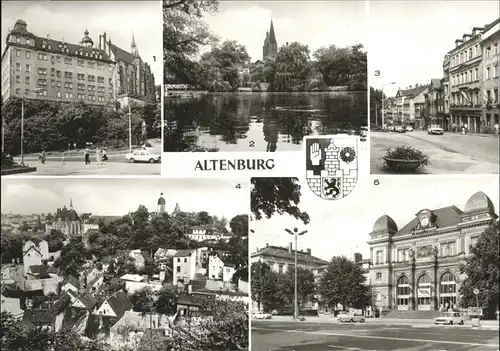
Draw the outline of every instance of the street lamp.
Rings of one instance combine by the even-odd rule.
[[[383,84],[381,89],[382,95],[382,112],[381,110],[382,118],[382,128],[384,128],[384,122],[385,124],[384,117],[385,113],[384,108],[384,87],[390,85],[396,84],[396,82],[391,82],[389,83]]]
[[[130,101],[129,99],[128,108],[128,113],[129,131],[129,152],[132,152],[132,140],[131,123],[131,110]]]
[[[26,93],[22,96],[21,103],[21,143],[20,147],[21,157],[21,165],[24,166],[24,102],[27,95]],[[39,92],[43,90],[44,89],[38,88],[33,91],[37,93]]]
[[[298,252],[297,243],[297,238],[299,235],[303,235],[307,233],[307,230],[301,232],[300,233],[296,227],[292,230],[294,231],[287,229],[284,230],[289,234],[294,236],[295,242],[295,253],[294,257],[295,265],[295,269],[294,296],[294,319],[298,319],[298,302],[297,281],[297,250]]]

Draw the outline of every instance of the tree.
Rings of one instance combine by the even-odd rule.
[[[379,90],[372,87],[370,87],[370,124],[377,125],[381,125],[382,121],[381,117],[382,99],[382,90]]]
[[[248,236],[248,215],[244,214],[245,215],[238,215],[232,218],[229,224],[230,227],[233,234],[237,236],[241,236],[245,237]]]
[[[70,239],[70,242],[62,248],[61,252],[61,256],[55,261],[54,265],[56,268],[60,268],[63,272],[65,277],[67,275],[72,275],[78,278],[79,276],[79,272],[86,260],[87,252],[84,244],[81,237],[75,237]]]
[[[307,301],[311,301],[314,297],[316,291],[314,275],[312,271],[301,267],[297,267],[297,297],[300,305],[304,305]],[[292,267],[278,279],[283,279],[283,293],[293,298],[294,294],[295,274],[295,269]]]
[[[309,46],[294,42],[289,45],[283,46],[278,50],[276,57],[270,60],[266,60],[264,64],[264,72],[266,79],[270,84],[269,89],[271,91],[301,91],[305,90],[306,81],[311,72],[312,67],[310,63],[309,52]]]
[[[305,224],[309,224],[309,215],[305,212],[301,211],[298,205],[300,203],[301,187],[297,178],[251,178],[252,187],[251,194],[251,210],[256,219],[260,220],[263,214],[268,218],[277,213],[281,215],[286,213],[301,221]]]
[[[202,1],[190,0],[163,0],[163,36],[164,58],[164,83],[171,83],[171,82],[198,85],[198,79],[199,69],[198,65],[194,60],[199,51],[200,47],[214,43],[217,39],[209,32],[207,24],[202,21],[202,17],[205,12],[212,13],[217,10],[218,2],[215,0],[206,0]]]
[[[460,289],[461,299],[461,303],[463,307],[467,307],[476,306],[476,297],[473,293],[474,288],[479,290],[478,300],[480,307],[484,308],[484,313],[487,317],[492,318],[498,309],[499,293],[499,268],[498,263],[500,258],[499,245],[499,221],[490,225],[479,237],[476,245],[471,248],[471,256],[466,259],[465,265],[461,267],[461,273],[467,275]]]
[[[148,287],[146,287],[137,291],[130,296],[130,300],[134,307],[134,311],[139,312],[149,313],[154,311],[154,298],[152,290]]]
[[[172,315],[177,311],[177,295],[173,291],[166,287],[163,287],[158,293],[158,297],[155,303],[154,308],[157,313]]]
[[[337,304],[342,304],[343,308],[351,307],[359,304],[360,301],[365,301],[368,292],[368,288],[365,284],[366,279],[360,266],[342,256],[343,257],[333,257],[326,270],[320,278],[318,290],[324,303],[330,307],[336,307]]]
[[[251,268],[251,295],[253,300],[257,302],[259,311],[263,309],[273,301],[273,296],[275,292],[275,278],[270,266],[263,262],[260,261],[252,263]]]

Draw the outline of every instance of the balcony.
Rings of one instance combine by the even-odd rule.
[[[486,107],[485,105],[481,104],[475,104],[471,103],[463,104],[465,103],[459,104],[452,104],[454,103],[450,104],[450,111],[455,110],[475,111],[478,111],[482,109],[480,108]]]

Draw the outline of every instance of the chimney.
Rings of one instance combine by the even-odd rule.
[[[290,255],[292,252],[292,242],[290,242],[288,246],[288,251]]]
[[[192,285],[190,282],[188,285],[188,294],[192,294]]]
[[[269,243],[266,243],[266,247],[269,247]]]
[[[409,89],[412,89],[412,85],[411,86],[410,84]]]
[[[306,248],[308,249],[306,250],[308,255],[310,256],[311,254],[311,249],[310,248]]]

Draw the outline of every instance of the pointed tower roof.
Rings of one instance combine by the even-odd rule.
[[[163,192],[161,192],[161,194],[158,200],[157,205],[165,205],[166,202],[163,196]]]
[[[273,22],[272,18],[271,21],[269,35],[269,39],[270,43],[274,44],[278,44],[277,43],[274,30]]]
[[[181,212],[182,212],[178,203],[177,202],[174,210],[172,214],[172,215],[176,215],[180,213]]]
[[[135,40],[134,34],[132,32],[132,38],[131,47],[137,47]]]
[[[70,196],[70,203],[69,204],[70,208],[73,208],[72,199]]]

